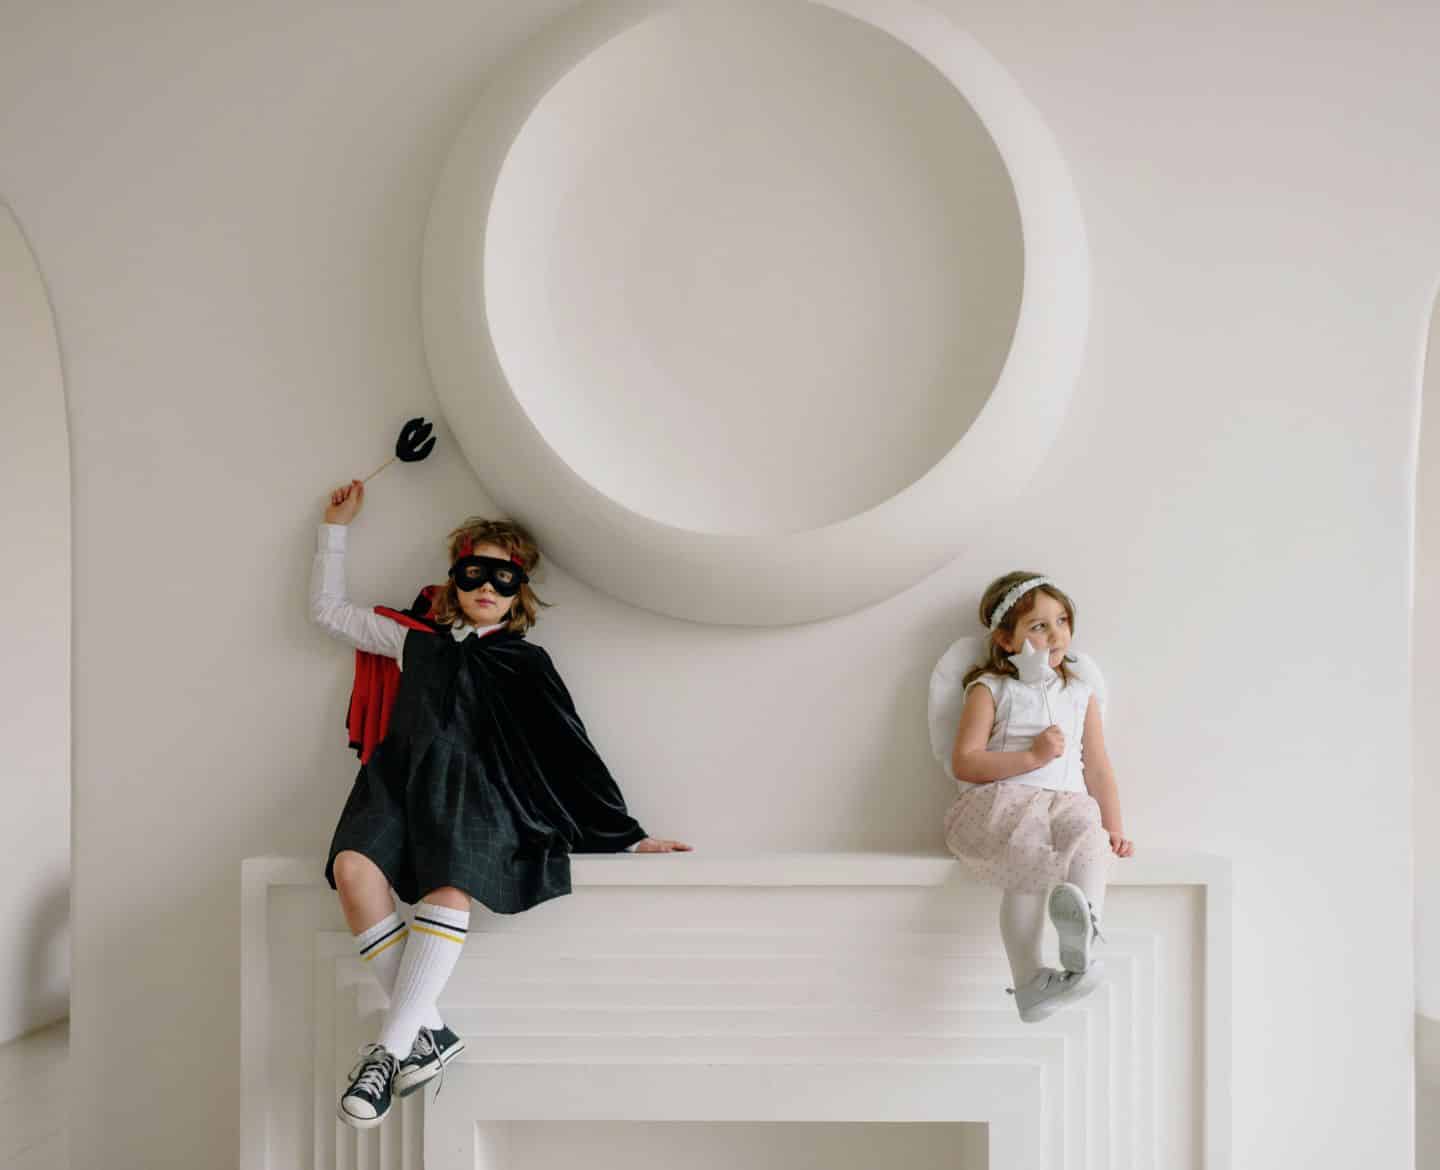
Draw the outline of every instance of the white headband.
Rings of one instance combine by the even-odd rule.
[[[998,628],[1003,618],[1010,608],[1026,593],[1042,585],[1054,584],[1053,579],[1045,576],[1039,576],[1021,582],[1009,590],[997,606],[990,621],[989,629],[993,632]]]

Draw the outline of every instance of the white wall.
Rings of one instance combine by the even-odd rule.
[[[69,976],[70,780],[70,465],[60,353],[41,273],[14,216],[0,203],[0,439],[0,645],[0,789],[6,832],[0,855],[0,919],[9,924],[6,947],[0,953],[0,1043],[64,1016],[68,1009]]]
[[[1081,604],[1078,639],[1104,663],[1119,703],[1111,737],[1129,829],[1141,848],[1196,847],[1234,857],[1236,886],[1235,1165],[1408,1165],[1413,1006],[1409,679],[1404,667],[1418,358],[1440,258],[1439,86],[1424,47],[1440,35],[1440,14],[1344,0],[1224,10],[1197,3],[1155,8],[1113,0],[1071,11],[1033,0],[941,4],[1010,71],[1047,118],[1070,160],[1091,231],[1096,277],[1093,345],[1068,427],[1025,498],[997,501],[991,538],[921,585],[853,618],[753,632],[671,622],[614,603],[552,569],[539,639],[552,649],[632,804],[649,828],[717,850],[939,849],[945,792],[927,755],[923,687],[936,655],[971,622],[977,592],[996,572],[1035,565],[1058,575]],[[436,411],[422,359],[416,293],[421,230],[438,165],[491,64],[558,4],[438,1],[419,10],[315,4],[70,6],[16,0],[0,49],[0,181],[47,268],[67,366],[75,489],[75,1165],[219,1165],[236,1145],[238,860],[254,853],[322,854],[353,771],[340,729],[350,658],[306,623],[303,599],[313,530],[327,486],[379,463],[403,418]],[[439,536],[486,500],[449,446],[420,466],[385,472],[357,529],[351,579],[360,598],[402,602],[440,571]]]

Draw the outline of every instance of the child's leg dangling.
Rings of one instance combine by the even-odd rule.
[[[1097,927],[1103,907],[1109,870],[1110,847],[1108,833],[1101,823],[1098,805],[1088,794],[1067,794],[1063,797],[1064,803],[1052,822],[1052,833],[1055,851],[1070,855],[1065,880],[1080,888],[1090,905],[1091,914]]]
[[[368,929],[354,936],[358,953],[389,999],[393,1002],[395,982],[407,944],[408,927],[398,912],[392,911],[390,915]],[[432,1029],[438,1029],[444,1025],[438,1011],[432,1001],[421,1024]]]
[[[358,953],[385,993],[392,1001],[395,981],[406,947],[408,929],[397,911],[387,877],[371,859],[358,852],[347,850],[339,853],[334,860],[334,874],[342,911],[352,931]],[[428,1027],[439,1028],[443,1023],[432,1005],[423,1023]]]
[[[1007,889],[1002,895],[999,915],[1001,935],[1010,965],[1015,986],[1019,988],[1029,982],[1042,967],[1042,939],[1046,918],[1046,895],[1026,893]]]
[[[1094,917],[1098,920],[1102,911],[1108,873],[1108,856],[1093,850],[1080,849],[1076,851],[1068,870],[1066,880],[1080,887],[1085,894]]]
[[[426,900],[417,904],[402,960],[396,976],[390,1006],[380,1032],[379,1043],[402,1060],[408,1055],[421,1026],[428,1026],[427,1019],[438,1019],[435,1005],[460,956],[469,924],[469,911],[453,909],[439,903]]]

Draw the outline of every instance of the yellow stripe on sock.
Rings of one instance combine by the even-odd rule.
[[[376,956],[397,943],[403,941],[407,930],[403,929],[395,935],[395,936],[373,951],[364,956],[365,961],[370,961]]]
[[[463,945],[464,939],[426,926],[412,925],[410,929],[417,932],[421,932],[429,934]]]

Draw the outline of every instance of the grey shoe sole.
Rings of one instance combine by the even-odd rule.
[[[449,1049],[439,1061],[419,1069],[409,1075],[401,1074],[396,1077],[394,1091],[396,1095],[403,1098],[420,1089],[436,1077],[444,1066],[466,1049],[462,1039]]]
[[[1030,1023],[1039,1022],[1049,1017],[1061,1006],[1062,1000],[1056,999],[1051,999],[1027,1009],[1019,1011],[1019,1017],[1022,1023]]]
[[[1088,901],[1078,887],[1070,883],[1063,883],[1052,889],[1048,902],[1049,915],[1056,929],[1059,941],[1059,956],[1063,968],[1074,973],[1084,973],[1090,966],[1092,933]]]

